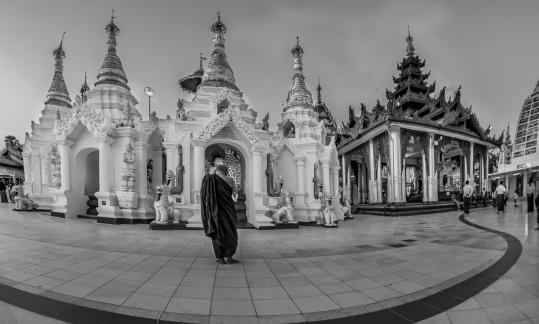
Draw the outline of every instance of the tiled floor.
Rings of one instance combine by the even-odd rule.
[[[0,204],[0,283],[50,298],[106,311],[164,320],[192,322],[219,322],[257,321],[297,322],[354,315],[391,307],[430,295],[471,277],[495,262],[505,253],[506,241],[497,235],[468,226],[459,221],[457,212],[398,218],[359,216],[336,229],[313,227],[273,231],[241,230],[238,257],[242,262],[236,265],[216,265],[209,242],[200,231],[149,231],[146,225],[107,225],[79,219],[65,220],[34,213],[15,213],[5,204]],[[523,241],[524,251],[518,263],[500,280],[473,298],[446,312],[424,321],[428,323],[539,323],[539,233],[530,229],[535,216],[526,216],[521,209],[510,208],[504,216],[496,215],[494,208],[475,210],[468,219],[481,225],[510,233]],[[13,314],[15,307],[4,304],[0,309],[0,324],[8,310]],[[33,323],[16,319],[10,323]],[[37,318],[35,323],[48,323]]]

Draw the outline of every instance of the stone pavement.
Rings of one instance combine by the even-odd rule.
[[[306,226],[296,230],[260,231],[249,229],[239,231],[240,243],[237,257],[242,262],[237,265],[217,265],[212,254],[211,243],[200,231],[148,231],[146,225],[108,225],[80,219],[65,220],[30,212],[14,213],[4,203],[0,207],[0,283],[17,289],[53,299],[109,312],[172,321],[212,323],[225,322],[302,322],[344,317],[384,309],[428,296],[469,278],[492,265],[503,255],[507,247],[505,240],[498,235],[468,226],[458,220],[458,212],[397,218],[362,215],[335,229]],[[497,216],[493,208],[475,210],[468,220],[478,224],[508,232],[521,239],[525,251],[517,264],[500,280],[476,296],[454,308],[424,321],[424,323],[485,323],[537,322],[539,284],[537,231],[528,231],[530,217],[512,208],[503,216]],[[0,307],[0,318],[4,318],[5,307]]]

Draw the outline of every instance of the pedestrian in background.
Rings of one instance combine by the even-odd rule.
[[[527,212],[529,213],[533,213],[534,211],[534,204],[535,186],[533,178],[528,181],[527,190]]]
[[[472,195],[474,190],[472,186],[469,184],[469,180],[466,180],[465,185],[463,189],[464,210],[465,215],[466,214],[469,214],[470,204]]]
[[[504,212],[505,207],[506,193],[506,189],[504,185],[503,186],[503,181],[500,181],[495,191],[496,195],[497,214],[498,213]]]

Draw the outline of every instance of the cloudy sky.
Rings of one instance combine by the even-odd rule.
[[[358,106],[362,101],[372,108],[377,98],[385,99],[385,88],[393,87],[391,77],[397,74],[396,65],[404,56],[406,32],[409,25],[413,36],[416,52],[426,60],[426,71],[432,71],[430,81],[437,81],[437,90],[446,85],[451,95],[461,83],[464,104],[472,106],[483,126],[492,125],[496,134],[511,123],[511,135],[523,101],[532,91],[539,77],[539,19],[539,0],[500,1],[496,0],[458,1],[351,1],[327,0],[280,1],[224,0],[214,1],[130,0],[87,1],[83,0],[59,1],[1,0],[0,23],[0,85],[2,101],[0,108],[0,136],[12,134],[22,139],[30,127],[30,120],[38,120],[53,73],[52,50],[58,45],[62,32],[66,31],[64,46],[66,53],[64,75],[72,100],[79,90],[85,70],[92,86],[106,50],[106,35],[104,28],[110,19],[111,9],[116,9],[117,23],[121,30],[118,40],[118,51],[134,95],[139,101],[138,109],[146,116],[148,102],[142,88],[150,84],[157,92],[151,104],[161,118],[175,113],[177,98],[185,96],[176,85],[178,79],[197,69],[199,52],[209,55],[211,44],[210,25],[216,20],[216,11],[221,11],[223,22],[227,25],[226,46],[229,62],[234,70],[237,83],[252,108],[262,116],[269,111],[273,128],[291,84],[292,62],[290,51],[298,34],[305,51],[304,68],[309,88],[314,91],[319,76],[323,87],[323,98],[338,121],[346,119],[348,105]]]

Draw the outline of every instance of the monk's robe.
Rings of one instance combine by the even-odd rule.
[[[205,235],[211,238],[216,258],[232,257],[236,251],[238,243],[237,224],[237,217],[234,206],[234,202],[232,199],[233,187],[229,185],[226,181],[216,174],[209,174],[203,178],[200,192],[201,198],[201,215],[203,227]]]

